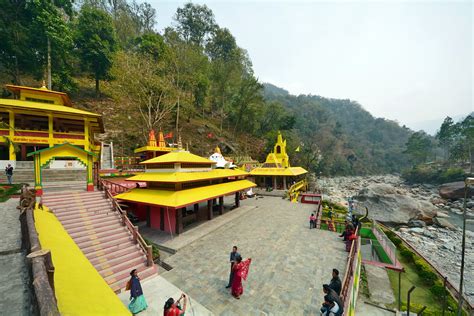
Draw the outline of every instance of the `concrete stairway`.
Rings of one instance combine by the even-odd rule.
[[[146,255],[137,243],[133,241],[132,235],[121,222],[120,216],[113,210],[111,201],[104,197],[104,193],[100,191],[92,192],[79,192],[71,191],[64,192],[45,193],[42,199],[43,204],[53,212],[66,230],[96,269],[115,292],[120,292],[125,286],[130,277],[129,273],[133,268],[139,271],[141,279],[156,275],[157,271],[156,264],[149,268],[146,264]]]
[[[112,169],[114,168],[113,155],[113,144],[112,142],[107,144],[102,142],[101,145],[101,169]]]
[[[43,182],[73,181],[86,181],[87,173],[85,169],[52,169],[46,168],[42,170],[42,178]],[[32,161],[26,161],[24,162],[16,162],[16,168],[14,169],[13,180],[14,183],[34,183],[34,170]],[[7,179],[5,174],[3,170],[0,170],[0,183],[7,183]]]

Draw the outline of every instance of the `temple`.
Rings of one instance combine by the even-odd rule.
[[[103,133],[104,129],[101,115],[78,109],[72,107],[72,103],[67,94],[60,92],[49,90],[44,86],[40,88],[35,88],[12,85],[6,85],[6,89],[13,94],[14,99],[0,99],[0,137],[2,144],[0,144],[0,168],[8,162],[15,167],[17,161],[33,160],[33,155],[28,154],[61,144],[68,143],[93,154],[95,162],[100,152],[100,144],[94,140],[94,134]]]
[[[184,150],[178,145],[178,149],[166,154],[141,162],[145,167],[145,172],[127,179],[127,181],[146,182],[146,188],[136,188],[115,196],[122,203],[126,203],[139,219],[146,222],[147,226],[168,232],[178,234],[182,233],[185,226],[198,221],[211,220],[215,213],[222,215],[224,210],[224,196],[235,195],[235,206],[240,206],[240,192],[255,186],[252,182],[245,179],[249,173],[240,170],[224,169],[214,169],[215,162]]]
[[[271,188],[279,190],[285,190],[289,188],[291,184],[300,180],[307,172],[303,167],[291,167],[288,155],[286,151],[286,140],[283,140],[281,133],[279,131],[278,133],[277,141],[274,147],[274,150],[268,154],[265,163],[260,167],[255,168],[250,171],[250,175],[255,178],[255,183],[260,187]]]

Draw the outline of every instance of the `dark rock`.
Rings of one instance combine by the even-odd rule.
[[[465,184],[461,181],[457,182],[448,183],[441,185],[439,189],[439,193],[442,198],[449,199],[459,199],[464,197]],[[470,187],[469,189],[468,187],[468,197],[470,197],[474,196],[474,188]]]
[[[425,222],[421,220],[416,220],[412,219],[408,222],[408,226],[411,227],[425,227],[426,225],[426,223]]]

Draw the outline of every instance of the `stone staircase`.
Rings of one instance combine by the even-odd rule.
[[[113,154],[113,144],[112,142],[107,144],[102,142],[101,145],[101,169],[107,170],[108,169],[114,169]]]
[[[44,168],[42,171],[42,178],[43,182],[50,182],[73,181],[86,181],[87,177],[87,173],[85,169],[54,169]],[[15,170],[14,168],[13,181],[15,183],[34,183],[34,169],[32,161],[17,161]],[[0,183],[7,183],[7,179],[5,174],[3,170],[0,170]]]
[[[112,209],[112,202],[104,197],[104,193],[100,191],[90,192],[63,192],[45,193],[42,198],[43,204],[49,208],[56,216],[87,258],[114,291],[118,293],[124,288],[130,277],[129,273],[133,269],[138,269],[141,279],[157,275],[157,265],[147,266],[146,254],[133,239],[131,232],[122,224],[120,215]]]

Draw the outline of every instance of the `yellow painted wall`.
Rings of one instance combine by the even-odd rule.
[[[43,210],[35,210],[35,225],[38,232],[40,241],[42,248],[51,250],[53,262],[55,267],[55,291],[58,302],[58,307],[61,314],[65,316],[72,315],[84,316],[101,315],[129,315],[131,314],[84,255],[53,214]]]

